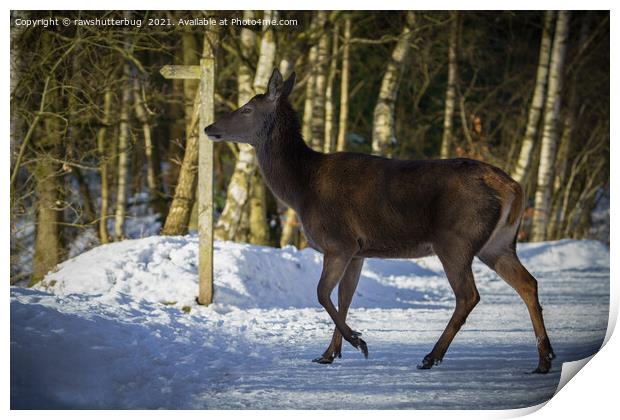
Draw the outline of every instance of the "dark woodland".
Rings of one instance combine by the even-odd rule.
[[[245,104],[254,94],[264,92],[273,69],[277,67],[286,79],[294,70],[298,79],[289,99],[299,117],[303,138],[309,147],[323,152],[354,151],[402,159],[474,158],[501,168],[523,186],[525,212],[518,236],[520,241],[591,238],[609,242],[610,97],[610,25],[608,12],[500,12],[224,11],[109,11],[11,11],[11,122],[10,133],[11,179],[11,283],[36,284],[60,262],[100,244],[149,235],[183,235],[197,231],[196,186],[198,151],[198,82],[194,80],[166,80],[159,71],[168,64],[196,65],[206,53],[216,56],[215,119]],[[275,246],[308,246],[294,211],[276,199],[261,179],[254,150],[245,144],[215,143],[215,239]],[[16,20],[54,19],[126,19],[128,25],[16,25]],[[211,18],[228,24],[204,25]],[[277,24],[254,24],[263,19]],[[180,20],[195,20],[179,26]]]

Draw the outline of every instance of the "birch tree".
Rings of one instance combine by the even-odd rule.
[[[338,151],[344,151],[346,146],[346,137],[349,109],[349,84],[350,62],[350,49],[351,27],[351,16],[346,16],[344,24],[344,35],[342,58],[341,78],[340,85],[340,107],[339,114],[338,133],[336,149]]]
[[[444,112],[444,119],[442,140],[440,154],[440,158],[446,158],[450,156],[453,139],[453,122],[455,109],[457,74],[457,36],[460,16],[458,10],[451,13],[451,22],[449,38],[448,53],[448,75],[446,89]]]
[[[536,140],[545,98],[551,53],[551,43],[555,13],[554,11],[545,11],[544,20],[540,46],[535,86],[529,110],[525,134],[522,141],[519,155],[516,166],[511,176],[523,186],[526,181],[529,169],[531,165],[534,146]]]
[[[110,154],[107,146],[108,128],[111,123],[111,111],[113,95],[112,90],[108,87],[105,91],[104,95],[103,114],[102,125],[97,132],[97,145],[99,157],[100,181],[100,217],[98,225],[99,227],[99,235],[100,243],[104,244],[109,242],[109,235],[107,226],[109,198],[108,169],[108,163]]]
[[[329,58],[329,38],[325,28],[327,21],[327,11],[317,11],[316,20],[317,18],[316,30],[320,34],[316,50],[316,62],[314,76],[314,85],[312,115],[311,126],[311,139],[310,144],[316,150],[322,150],[324,145],[324,137],[325,133],[324,128],[326,117],[326,98],[327,66]]]
[[[550,212],[553,175],[553,165],[556,153],[558,132],[558,118],[560,113],[564,66],[565,55],[569,29],[570,11],[560,11],[557,19],[550,65],[549,70],[548,91],[545,103],[542,139],[536,191],[532,239],[536,241],[542,241],[546,239],[546,230]]]
[[[117,181],[117,190],[114,231],[114,239],[118,241],[124,239],[124,231],[129,171],[128,173],[129,151],[129,143],[130,127],[129,122],[132,97],[132,90],[130,84],[131,71],[129,63],[125,62],[123,66],[123,78],[119,120],[118,148]]]
[[[389,60],[382,81],[377,103],[374,109],[373,119],[372,142],[372,154],[391,156],[390,148],[396,143],[394,117],[394,109],[397,96],[401,73],[405,62],[409,54],[411,41],[414,33],[413,28],[415,24],[415,14],[411,11],[406,11],[406,22],[400,36]]]
[[[305,89],[304,107],[302,121],[302,135],[308,145],[312,146],[313,142],[312,124],[313,118],[313,110],[315,103],[315,91],[317,67],[318,55],[318,44],[312,44],[309,49],[307,61],[308,76]],[[316,12],[311,24],[309,33],[313,35],[317,33],[319,26],[319,17],[318,12]]]
[[[555,161],[554,178],[552,191],[553,203],[550,219],[547,228],[547,238],[557,238],[562,223],[566,215],[565,207],[562,211],[561,202],[562,190],[565,186],[569,158],[572,147],[573,135],[577,121],[578,105],[577,82],[578,84],[578,70],[575,69],[570,75],[568,99],[557,155]],[[586,47],[586,42],[589,30],[587,15],[582,21],[577,48],[577,52],[575,56],[579,57],[583,55]]]
[[[324,152],[329,153],[333,151],[335,139],[334,138],[334,117],[334,84],[337,71],[338,51],[339,25],[335,24],[333,29],[332,50],[325,94],[325,114],[324,137]]]

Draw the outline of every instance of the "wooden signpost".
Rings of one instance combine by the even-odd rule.
[[[197,300],[199,304],[208,305],[213,301],[213,142],[209,141],[204,131],[206,127],[214,121],[214,103],[215,61],[210,46],[205,45],[205,53],[199,65],[165,65],[160,71],[161,75],[167,79],[200,79],[199,98],[199,124],[198,128],[199,136],[198,171],[198,220],[199,242],[199,291]],[[210,42],[205,34],[205,43]]]

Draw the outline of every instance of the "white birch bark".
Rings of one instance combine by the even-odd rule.
[[[440,157],[444,159],[450,156],[453,139],[453,122],[455,109],[456,95],[457,67],[457,36],[459,20],[459,12],[455,11],[451,13],[452,20],[450,30],[448,50],[448,74],[445,99],[443,133],[440,153]]]
[[[107,131],[110,121],[113,93],[110,88],[106,88],[104,96],[103,118],[102,125],[98,130],[97,135],[97,144],[99,156],[100,177],[101,203],[100,209],[99,232],[100,243],[105,244],[109,242],[109,237],[107,224],[109,199],[108,168],[108,164],[109,154],[106,145]]]
[[[314,81],[314,101],[312,111],[312,124],[311,128],[312,136],[311,145],[316,150],[322,150],[324,146],[324,127],[326,116],[326,103],[327,67],[329,55],[329,39],[325,27],[327,20],[327,11],[317,11],[317,25],[316,30],[320,32],[320,36],[317,48],[316,70]]]
[[[566,109],[563,125],[562,133],[560,137],[559,146],[555,163],[553,190],[553,197],[552,216],[547,228],[547,239],[559,239],[560,227],[564,220],[566,213],[562,209],[561,205],[562,199],[562,190],[566,187],[565,180],[567,174],[568,160],[571,153],[572,139],[577,120],[577,109],[578,105],[577,94],[577,71],[573,71],[570,80],[570,90],[568,96],[568,103]],[[576,56],[582,56],[586,47],[586,42],[589,30],[588,20],[586,17],[582,22],[580,31]]]
[[[334,83],[337,71],[338,51],[339,24],[335,24],[333,29],[332,50],[325,94],[325,115],[324,138],[324,147],[323,151],[330,154],[333,150],[335,145],[334,131]]]
[[[396,142],[394,120],[394,110],[402,69],[409,54],[411,40],[413,36],[413,27],[415,23],[415,15],[413,11],[408,11],[406,17],[406,23],[393,51],[385,72],[382,81],[377,103],[375,107],[373,117],[372,150],[372,154],[390,156],[392,147]]]
[[[348,118],[349,94],[349,74],[350,64],[349,60],[350,54],[350,46],[349,41],[351,37],[351,17],[346,17],[344,25],[344,33],[343,50],[341,76],[340,95],[340,105],[337,143],[336,148],[337,151],[344,151],[346,146],[346,137]]]
[[[557,20],[549,71],[548,92],[544,112],[544,122],[541,147],[540,160],[538,171],[537,186],[535,197],[535,207],[533,219],[533,227],[532,240],[537,241],[542,241],[546,239],[546,229],[549,218],[554,165],[556,154],[558,131],[558,120],[561,104],[564,63],[568,34],[568,26],[570,18],[570,11],[560,11]]]
[[[528,115],[526,130],[522,142],[516,166],[511,175],[514,179],[522,185],[524,185],[532,162],[532,156],[544,103],[549,69],[549,64],[551,53],[552,26],[555,13],[554,11],[547,11],[545,14],[539,54],[538,66],[535,87]]]
[[[308,53],[308,79],[306,84],[304,106],[302,122],[302,136],[307,143],[312,146],[312,124],[314,99],[316,72],[316,66],[318,54],[318,45],[312,45]],[[310,29],[311,34],[315,32],[317,27],[317,18],[315,17],[312,21]]]
[[[130,68],[127,62],[123,68],[123,75],[124,79],[122,90],[119,131],[118,138],[118,155],[117,192],[115,216],[114,235],[116,241],[124,239],[124,227],[126,211],[127,188],[128,178],[129,126],[129,113],[132,97],[132,91],[130,85]]]

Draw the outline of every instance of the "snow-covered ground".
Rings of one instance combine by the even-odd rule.
[[[328,366],[309,362],[327,347],[334,325],[316,300],[316,286],[323,258],[313,250],[277,249],[225,242],[215,244],[215,304],[205,308],[194,303],[197,287],[197,237],[152,237],[99,246],[64,263],[34,289],[11,287],[11,408],[310,408],[333,409],[441,408],[501,409],[529,406],[548,400],[557,388],[562,362],[583,358],[598,350],[606,332],[609,301],[609,248],[597,241],[563,241],[520,245],[519,253],[525,265],[539,279],[539,291],[549,334],[558,357],[550,375],[528,374],[537,364],[535,342],[527,310],[514,291],[478,260],[473,265],[481,300],[452,345],[442,364],[429,371],[416,370],[416,365],[429,352],[450,317],[454,298],[436,257],[417,260],[367,260],[347,323],[362,333],[371,353],[368,360],[345,342],[343,358]]]

